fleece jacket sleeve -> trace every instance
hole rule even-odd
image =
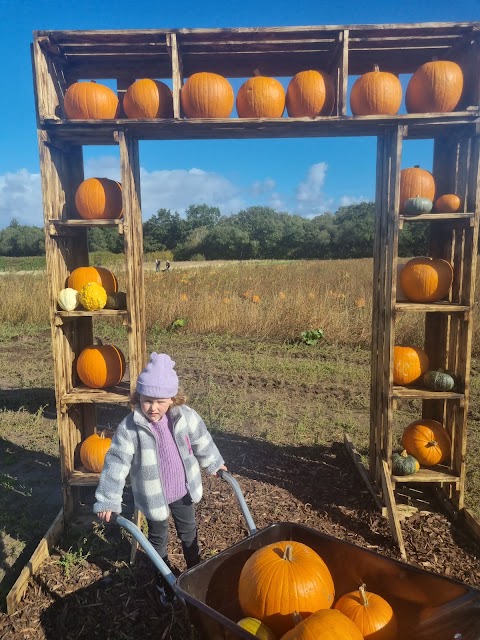
[[[96,501],[93,507],[93,512],[109,511],[117,513],[121,513],[121,507],[122,499],[126,478],[130,470],[134,449],[130,434],[123,421],[117,428],[116,432],[113,437],[111,445],[106,455],[104,467],[102,471],[97,489],[95,495]]]
[[[225,463],[207,428],[201,416],[194,410],[190,408],[192,415],[190,420],[188,420],[189,428],[189,437],[193,453],[197,459],[201,467],[206,469],[210,474],[214,474]]]

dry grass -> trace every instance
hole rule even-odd
[[[254,337],[295,338],[304,330],[322,328],[329,343],[355,345],[369,348],[371,336],[372,259],[362,260],[223,263],[199,269],[197,263],[159,273],[149,270],[145,270],[146,330],[160,331],[169,328],[175,320],[186,319],[186,331],[204,335],[214,333]],[[48,303],[45,294],[46,274],[9,274],[0,278],[0,324],[25,327],[48,326]],[[423,344],[422,314],[399,314],[396,324],[396,342]],[[475,310],[473,352],[480,353],[480,333],[479,312]],[[123,272],[117,267],[116,271],[123,289]]]

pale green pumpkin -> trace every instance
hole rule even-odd
[[[413,456],[408,454],[406,450],[404,450],[400,453],[397,452],[392,454],[392,467],[393,475],[400,476],[412,475],[418,471],[420,467],[418,460]]]
[[[449,374],[441,370],[431,370],[424,375],[423,380],[425,386],[433,390],[440,391],[449,391],[454,388],[455,384],[454,378]]]
[[[417,215],[428,213],[433,209],[433,203],[430,199],[418,196],[411,198],[409,198],[404,202],[403,209],[404,214]]]

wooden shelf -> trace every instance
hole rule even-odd
[[[390,116],[334,116],[310,118],[241,119],[237,118],[215,119],[155,119],[149,120],[127,119],[105,120],[77,120],[43,119],[40,126],[48,132],[49,137],[78,145],[93,144],[116,144],[117,132],[125,129],[132,136],[140,140],[221,139],[315,137],[378,136],[386,127],[402,125],[408,126],[408,138],[429,138],[439,134],[447,135],[450,124],[455,131],[462,124],[468,126],[474,134],[479,110],[469,111],[440,114],[409,114]]]
[[[124,224],[123,217],[119,219],[93,219],[89,220],[79,219],[70,219],[62,220],[50,219],[48,223],[48,231],[50,236],[54,236],[63,235],[70,230],[81,228],[85,228],[105,226],[116,226],[120,234],[124,234]]]
[[[413,388],[401,386],[394,386],[393,389],[392,397],[396,399],[411,399],[434,400],[440,400],[447,399],[460,400],[464,399],[464,395],[465,394],[453,391],[436,391],[423,388]]]
[[[438,465],[431,468],[420,468],[417,473],[407,476],[398,476],[392,475],[391,477],[393,483],[447,483],[458,485],[460,480],[459,476],[453,473],[453,471],[447,467],[442,465]]]
[[[61,310],[55,311],[55,318],[68,319],[68,318],[87,317],[112,316],[128,316],[128,310],[101,309],[94,311],[83,310],[65,311]]]
[[[127,382],[122,382],[118,385],[107,389],[92,389],[82,385],[75,387],[69,392],[60,397],[60,402],[63,407],[74,404],[81,403],[105,403],[124,404],[128,405],[130,402],[130,384]]]
[[[437,312],[450,313],[461,313],[470,311],[470,307],[466,305],[461,305],[445,301],[441,301],[434,303],[426,303],[404,302],[396,302],[395,307],[395,311]]]
[[[411,215],[399,214],[399,228],[402,229],[404,225],[404,222],[429,221],[439,222],[452,221],[468,222],[469,226],[474,224],[475,213],[470,213],[432,213],[417,215]]]
[[[100,477],[100,473],[96,473],[88,471],[84,468],[80,468],[75,470],[67,480],[67,485],[84,486],[96,486],[98,483]]]

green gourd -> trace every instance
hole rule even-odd
[[[416,215],[432,212],[431,211],[433,207],[433,203],[430,199],[418,196],[412,198],[408,198],[404,203],[403,208],[403,212],[407,214]]]
[[[413,456],[408,454],[406,450],[404,450],[400,453],[397,452],[392,454],[392,467],[393,475],[400,476],[412,475],[418,471],[420,467],[418,460]]]
[[[441,370],[431,370],[424,375],[423,380],[425,386],[433,390],[440,391],[450,391],[455,385],[455,381],[453,377],[449,374]]]
[[[119,292],[108,293],[105,308],[110,309],[118,310],[122,309],[126,309],[126,293],[121,291],[117,291]]]

